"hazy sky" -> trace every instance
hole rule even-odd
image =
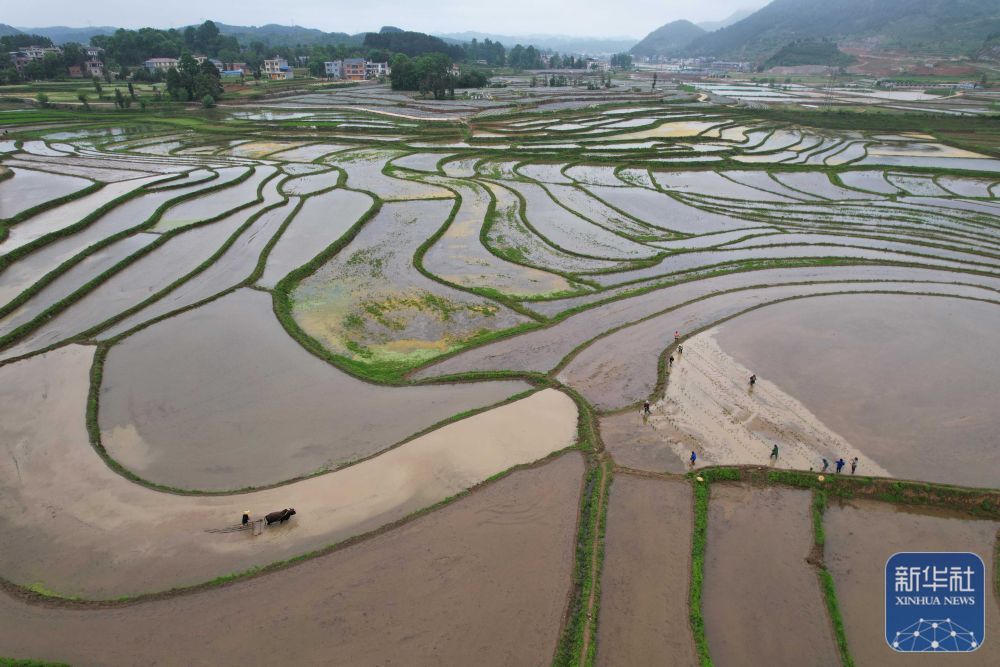
[[[258,25],[273,23],[352,33],[377,30],[384,25],[394,25],[406,29],[438,33],[470,30],[506,34],[562,34],[586,36],[642,36],[663,23],[682,18],[694,21],[719,20],[744,7],[763,6],[767,0],[298,0],[245,0],[237,2],[216,2],[201,0],[171,0],[164,2],[125,0],[98,0],[91,2],[76,0],[1,0],[0,22],[25,27],[111,25],[131,28],[146,27],[179,27],[209,19],[233,25]]]

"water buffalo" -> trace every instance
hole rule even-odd
[[[269,513],[265,516],[266,523],[269,525],[276,522],[284,522],[297,513],[294,508],[289,509],[287,508],[283,510]]]

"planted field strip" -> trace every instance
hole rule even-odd
[[[687,621],[688,568],[684,567],[690,558],[692,522],[689,486],[683,482],[646,479],[625,474],[617,474],[611,489],[604,563],[601,578],[601,604],[596,665],[690,665],[695,663],[694,644]]]
[[[0,595],[0,640],[8,652],[51,660],[85,662],[97,653],[108,663],[158,660],[167,654],[183,662],[326,662],[333,652],[344,664],[546,664],[552,659],[573,558],[575,520],[583,466],[578,455],[568,455],[536,469],[520,471],[442,509],[375,538],[265,577],[212,591],[120,609],[81,611],[29,606],[13,598]],[[269,628],[268,635],[281,635],[282,641],[253,641],[254,632],[233,631],[234,623],[243,629]],[[523,557],[524,544],[532,544],[535,553],[528,564]],[[273,615],[275,604],[284,609],[280,620]]]
[[[704,570],[704,604],[705,627],[712,659],[720,665],[753,664],[783,664],[835,666],[840,664],[832,630],[824,609],[821,590],[814,570],[807,561],[813,542],[810,507],[812,495],[807,491],[774,488],[754,489],[713,483],[708,514],[708,537]]]
[[[371,192],[386,200],[422,199],[433,198],[449,198],[453,195],[447,190],[416,181],[400,179],[384,174],[383,170],[390,161],[403,155],[399,151],[358,150],[339,153],[325,160],[327,164],[339,167],[347,172],[347,186]]]
[[[795,200],[785,195],[765,191],[755,187],[736,182],[720,174],[709,171],[698,171],[694,172],[653,172],[654,180],[663,188],[669,191],[684,192],[690,192],[698,194],[710,194],[716,197],[742,200],[759,201],[789,202]],[[752,172],[748,177],[752,178]]]
[[[144,186],[162,179],[164,176],[154,176],[121,182],[108,184],[96,192],[38,214],[11,227],[7,240],[0,244],[0,252],[7,254],[44,236],[58,232],[78,222],[114,201]]]
[[[940,176],[935,179],[938,184],[950,193],[958,196],[987,198],[991,197],[990,189],[995,181],[951,176]]]
[[[860,260],[882,263],[904,263],[925,265],[931,268],[945,268],[963,270],[977,269],[975,264],[893,252],[843,246],[796,245],[736,250],[695,251],[666,257],[658,263],[648,268],[589,276],[600,285],[607,287],[690,271],[706,267],[757,260],[773,260],[778,264],[781,260],[798,259],[817,259],[828,258]]]
[[[740,184],[774,194],[789,200],[816,201],[820,198],[800,191],[794,190],[777,181],[767,171],[727,171],[720,174],[726,178]]]
[[[364,463],[287,486],[232,496],[206,497],[166,494],[140,486],[111,470],[90,445],[81,415],[87,400],[92,347],[71,346],[0,368],[3,418],[0,425],[6,442],[25,442],[14,435],[31,429],[31,447],[19,446],[16,465],[10,456],[0,463],[0,474],[20,510],[1,519],[4,531],[15,531],[20,538],[0,555],[0,577],[24,586],[36,584],[59,595],[106,599],[195,584],[303,554],[379,528],[455,495],[517,465],[530,463],[574,444],[577,416],[573,400],[551,389],[502,407],[450,424]],[[257,516],[276,507],[296,507],[298,514],[290,525],[272,528],[256,541],[245,531],[205,532],[234,525],[248,505]],[[73,550],[52,550],[52,543],[71,539]],[[150,545],[149,550],[128,548],[138,542]]]
[[[986,563],[987,590],[984,602],[986,610],[986,641],[972,654],[938,654],[941,664],[995,665],[1000,658],[1000,645],[993,641],[1000,633],[1000,602],[990,584],[996,581],[996,559],[989,557],[995,550],[1000,522],[968,519],[960,515],[941,511],[924,513],[917,509],[861,500],[828,506],[824,520],[826,566],[832,576],[850,650],[859,665],[913,665],[911,654],[893,652],[883,638],[885,562],[895,553],[910,551],[966,551],[977,553]]]
[[[106,340],[125,332],[135,327],[215,296],[247,281],[256,269],[262,253],[298,205],[298,199],[292,199],[265,209],[266,204],[251,213],[247,220],[252,222],[233,240],[232,244],[207,267],[157,300],[95,336],[99,340]]]
[[[421,259],[424,269],[443,280],[457,285],[492,290],[508,295],[519,296],[532,296],[570,292],[575,288],[565,277],[507,261],[491,253],[481,242],[481,233],[492,204],[489,192],[484,186],[470,182],[435,179],[434,183],[447,186],[458,192],[460,199],[459,209],[444,234],[431,246]]]
[[[71,195],[92,186],[91,182],[84,179],[17,167],[9,169],[13,176],[0,181],[0,220],[9,219],[51,200]],[[0,250],[4,250],[6,244],[1,244]]]
[[[148,193],[118,204],[76,233],[56,238],[9,264],[0,274],[0,302],[6,304],[41,278],[57,270],[60,266],[96,246],[100,247],[119,235],[142,228],[160,208],[179,198],[188,197],[208,188],[223,185],[246,171],[242,169],[221,171],[218,179],[202,184],[197,184],[172,190],[162,190]]]
[[[639,188],[614,188],[598,186],[588,186],[587,190],[617,209],[636,219],[658,228],[684,234],[704,234],[740,228],[758,226],[759,223],[739,219],[702,210],[684,203],[662,192]]]
[[[590,257],[614,259],[629,259],[648,258],[657,254],[657,250],[639,244],[617,235],[578,216],[563,208],[539,185],[517,182],[505,181],[504,184],[519,193],[526,202],[525,219],[538,233],[554,245],[570,252]]]
[[[0,319],[0,337],[8,335],[17,328],[31,321],[52,306],[73,293],[82,285],[89,283],[133,254],[154,242],[158,238],[156,234],[137,233],[105,248],[92,253],[47,285],[25,303]],[[14,291],[12,297],[19,292]]]
[[[486,236],[486,242],[490,249],[502,256],[518,262],[541,268],[546,268],[565,273],[573,273],[604,270],[620,267],[621,263],[616,261],[584,257],[571,254],[544,241],[524,220],[522,216],[523,204],[517,193],[496,183],[486,183],[495,200],[494,209],[490,226]]]
[[[452,153],[414,153],[414,154],[403,156],[392,161],[393,166],[424,172],[438,173],[438,163],[442,160],[452,156]]]
[[[232,212],[242,206],[246,206],[257,199],[260,187],[278,171],[274,166],[257,166],[255,172],[243,182],[186,202],[170,208],[160,219],[152,230],[160,233],[178,229]],[[271,186],[276,198],[276,180],[271,179]]]
[[[263,273],[257,284],[271,289],[290,272],[305,264],[327,247],[345,234],[375,204],[371,197],[362,193],[339,189],[312,196],[306,199],[267,257]]]
[[[919,281],[949,283],[966,277],[949,272],[904,267],[844,266],[830,267],[776,268],[704,278],[616,300],[585,310],[548,327],[467,351],[418,371],[414,376],[421,378],[484,370],[527,370],[545,372],[557,366],[562,359],[580,345],[607,331],[647,318],[689,302],[732,290],[741,290],[792,283],[810,283],[864,281]],[[549,316],[584,304],[585,296],[556,301],[533,303],[532,307]],[[994,290],[1000,289],[1000,279],[969,277],[975,283]]]
[[[834,184],[826,172],[775,172],[770,175],[776,180],[793,189],[827,199],[839,201],[855,199],[870,199],[877,198],[877,195],[840,187]]]
[[[312,162],[327,155],[349,148],[351,146],[344,144],[334,144],[321,143],[317,144],[312,144],[270,154],[269,159],[279,160],[289,162]]]
[[[37,351],[88,331],[142,304],[161,290],[186,276],[211,258],[246,221],[249,214],[240,212],[214,223],[189,230],[168,237],[166,241],[154,246],[152,251],[134,260],[74,301],[15,344],[0,353],[0,358],[10,358]]]
[[[285,195],[307,195],[332,188],[336,186],[340,180],[341,174],[338,170],[333,170],[324,172],[294,177],[287,179],[282,183],[281,190]]]
[[[386,204],[337,255],[300,283],[292,294],[292,314],[303,331],[334,353],[363,364],[411,365],[459,347],[483,330],[494,331],[524,323],[525,318],[496,302],[445,286],[423,275],[414,267],[413,258],[418,249],[444,225],[453,206],[452,200],[400,202]]]

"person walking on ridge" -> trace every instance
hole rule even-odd
[[[674,358],[671,354],[668,358],[668,367],[672,367],[674,360]]]
[[[752,374],[749,379],[749,383],[752,388],[755,385],[757,380],[757,376],[754,374]]]
[[[692,450],[691,452],[690,459],[690,467],[694,467],[696,463],[697,457],[697,456],[696,452]]]
[[[840,474],[842,470],[845,465],[845,461],[841,456],[836,462],[836,473]]]
[[[858,464],[859,460],[858,457],[854,457],[851,461],[851,475],[855,474]]]
[[[644,416],[647,416],[651,414],[651,405],[650,403],[647,399],[643,404],[643,412]]]
[[[775,444],[772,449],[771,451],[770,458],[774,460],[774,462],[777,462],[779,454],[779,449],[777,445]]]
[[[826,473],[829,467],[829,461],[824,458],[820,459],[822,460],[823,466],[821,472]]]

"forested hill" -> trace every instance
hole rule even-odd
[[[633,55],[650,57],[675,55],[683,50],[693,41],[706,34],[704,30],[689,21],[679,20],[664,25],[653,31],[631,49]]]
[[[1000,32],[1000,0],[774,0],[772,3],[739,22],[695,40],[685,50],[685,55],[758,60],[766,58],[792,41],[806,39],[828,39],[840,42],[861,42],[880,48],[939,54],[970,54],[981,48],[989,34]]]
[[[364,38],[364,33],[353,35],[341,32],[325,32],[319,29],[271,24],[260,26],[238,26],[215,23],[223,35],[235,37],[243,45],[256,41],[266,44],[297,44],[301,45],[334,44],[360,44]]]

